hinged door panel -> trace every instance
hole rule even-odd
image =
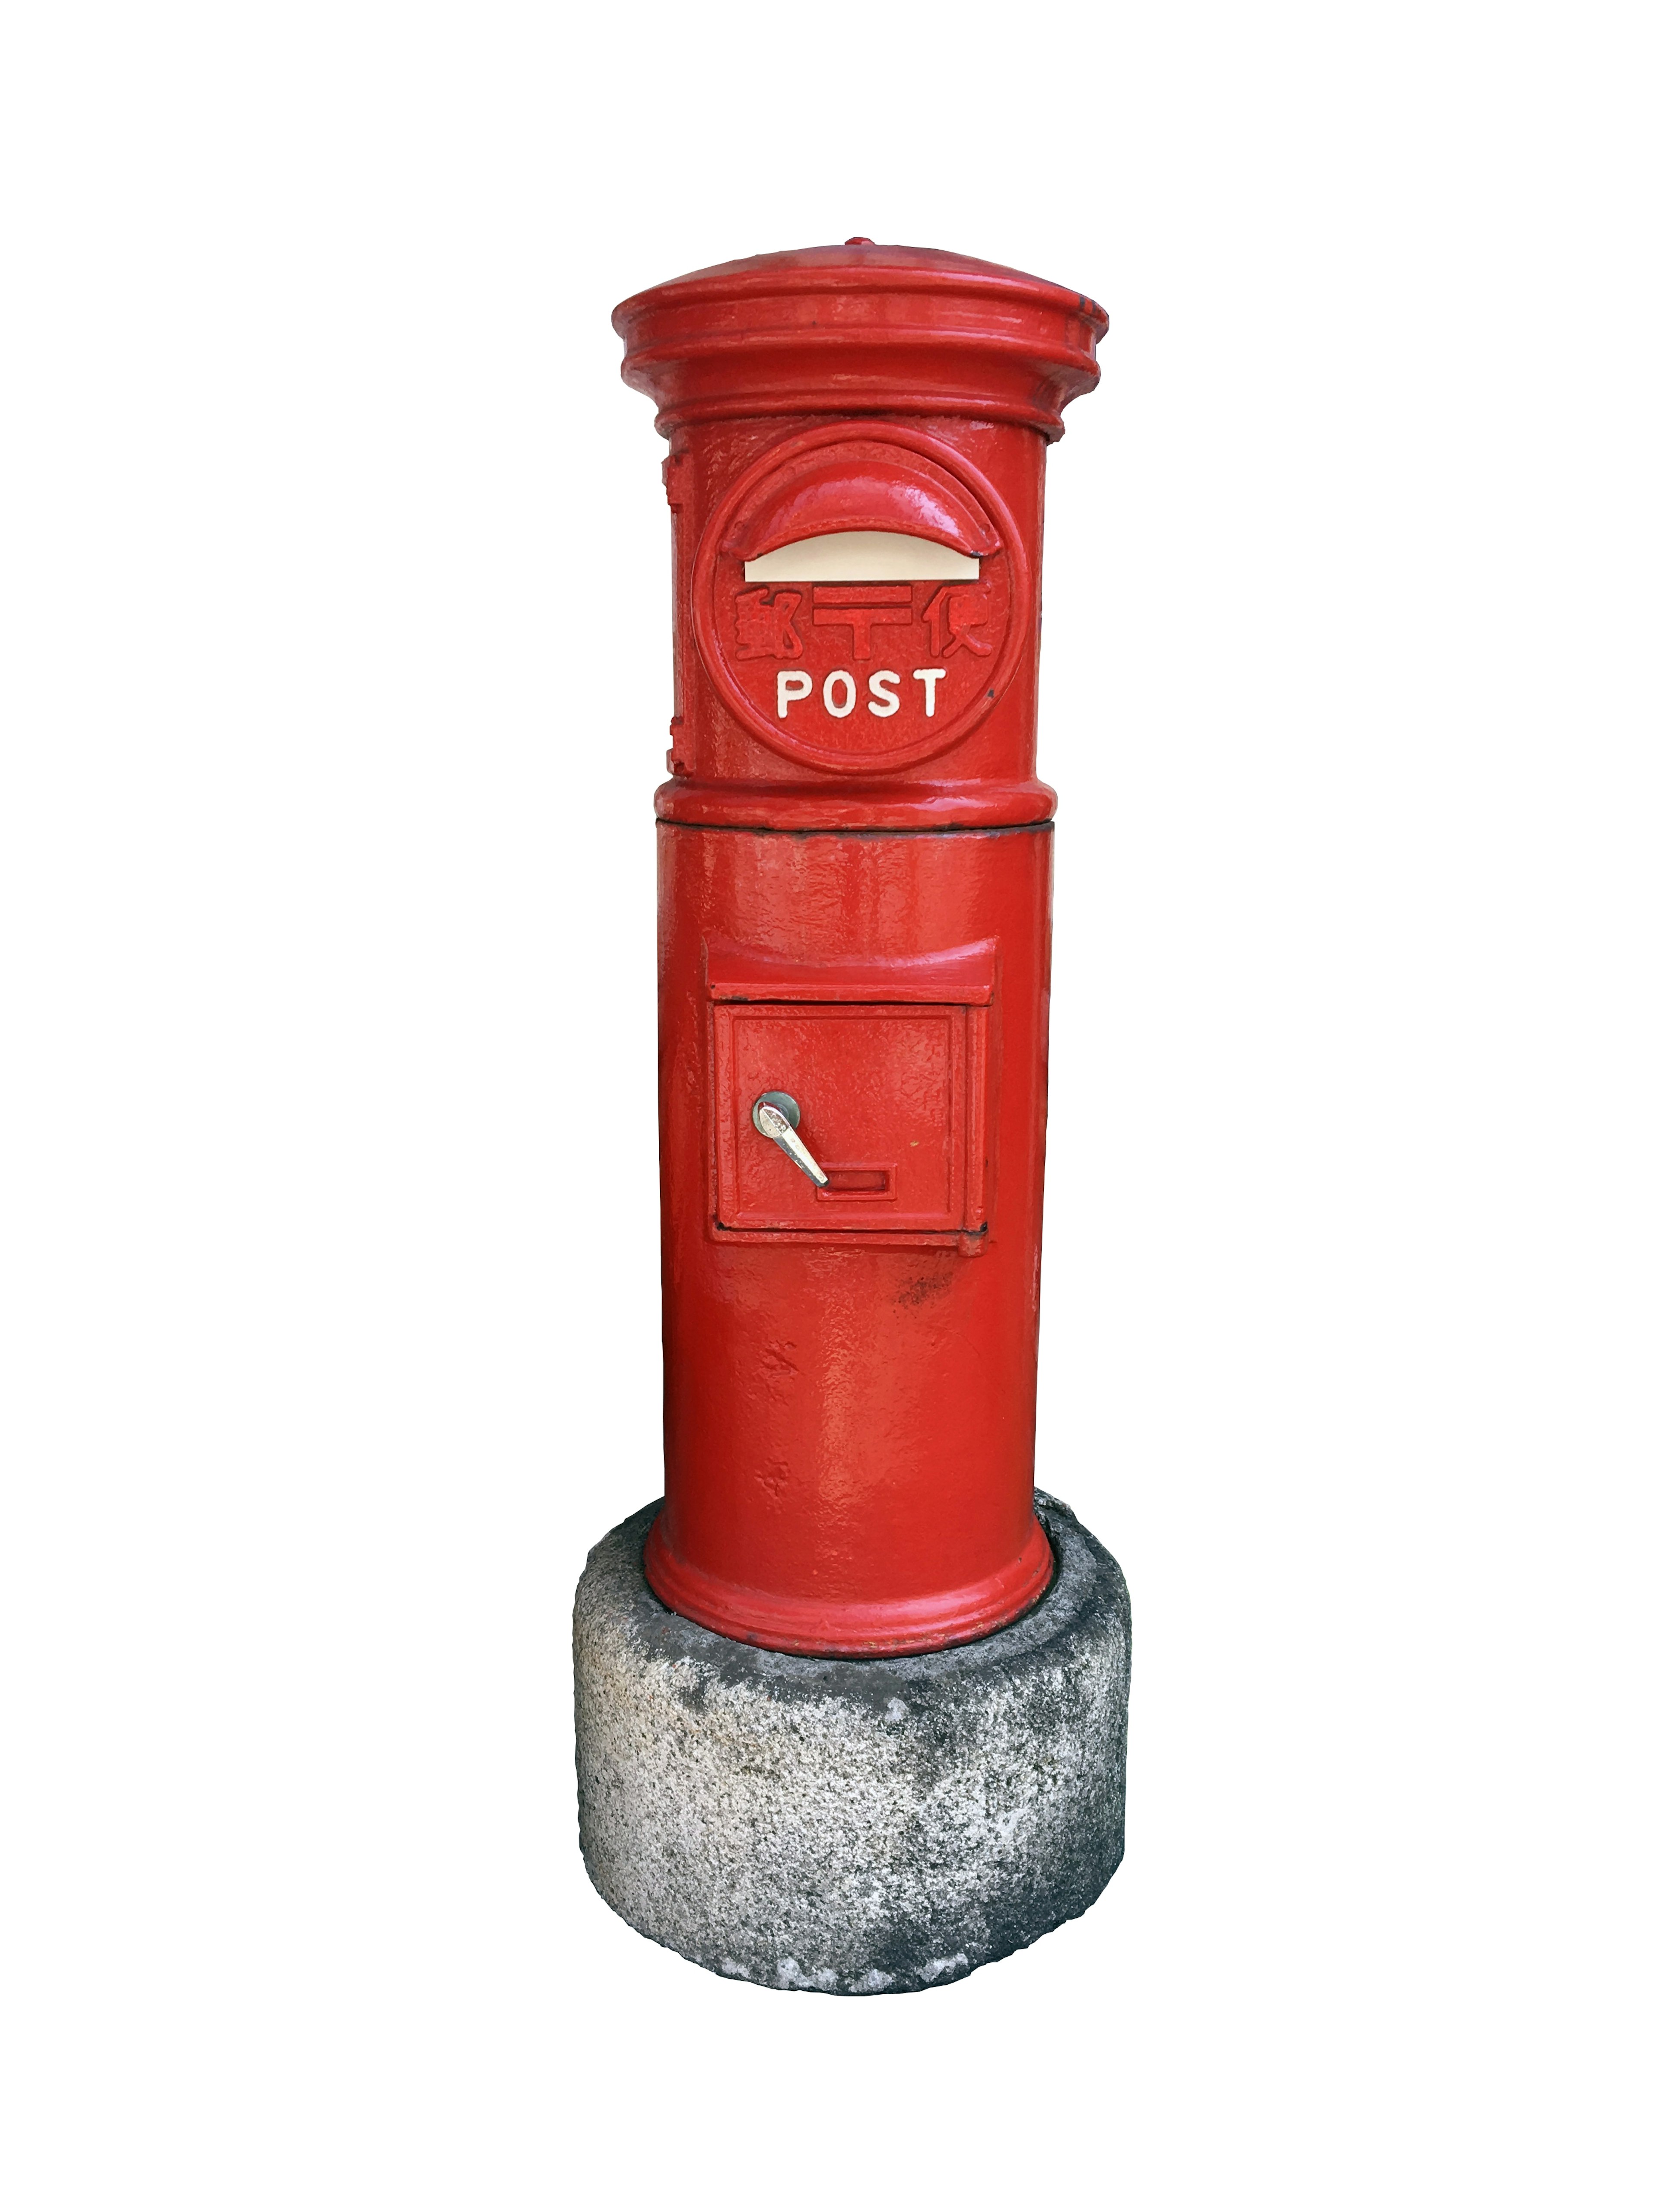
[[[969,1007],[960,1005],[724,1004],[714,1007],[718,1224],[729,1231],[955,1232],[981,1225],[968,1217],[980,1178],[970,1173],[970,1152],[978,1135]],[[765,1092],[786,1093],[799,1103],[799,1136],[830,1179],[819,1188],[752,1124],[752,1104]]]

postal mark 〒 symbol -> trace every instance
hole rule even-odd
[[[812,620],[815,626],[845,628],[852,630],[854,659],[865,661],[873,656],[872,628],[878,625],[910,624],[913,620],[911,586],[869,584],[848,586],[818,586],[814,588]]]

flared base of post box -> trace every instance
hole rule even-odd
[[[647,1579],[671,1610],[721,1634],[781,1651],[855,1658],[930,1652],[983,1638],[1022,1615],[1040,1595],[1053,1575],[1051,1551],[1041,1525],[1034,1517],[1026,1543],[1006,1568],[967,1588],[908,1601],[853,1602],[774,1598],[717,1581],[687,1565],[668,1549],[659,1518],[648,1534],[644,1553]]]
[[[1118,1565],[1063,1504],[1039,1492],[1036,1503],[1057,1562],[1048,1591],[1019,1620],[980,1641],[926,1655],[858,1661],[795,1656],[729,1640],[665,1609],[645,1580],[641,1553],[658,1505],[633,1515],[592,1550],[577,1591],[574,1622],[576,1724],[581,1846],[594,1887],[630,1926],[711,1971],[769,1987],[865,1996],[939,1987],[1027,1945],[1093,1904],[1122,1857],[1131,1613]]]

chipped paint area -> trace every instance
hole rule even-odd
[[[925,1656],[871,1662],[803,1658],[730,1642],[666,1611],[645,1583],[640,1558],[654,1507],[635,1516],[594,1548],[578,1593],[575,1623],[578,1759],[582,1846],[595,1887],[640,1931],[722,1976],[775,1989],[859,1996],[940,1988],[1034,1940],[1093,1903],[1121,1857],[1129,1639],[1128,1600],[1117,1566],[1065,1508],[1039,1493],[1038,1505],[1060,1565],[1049,1594],[1017,1624],[979,1643]]]

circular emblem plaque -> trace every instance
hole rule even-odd
[[[903,768],[944,751],[964,738],[1004,692],[1024,648],[1030,599],[1028,563],[1006,505],[983,474],[939,440],[900,426],[841,424],[806,433],[769,450],[732,488],[708,522],[696,561],[691,601],[699,652],[723,701],[745,727],[779,753],[823,769],[866,774]]]

